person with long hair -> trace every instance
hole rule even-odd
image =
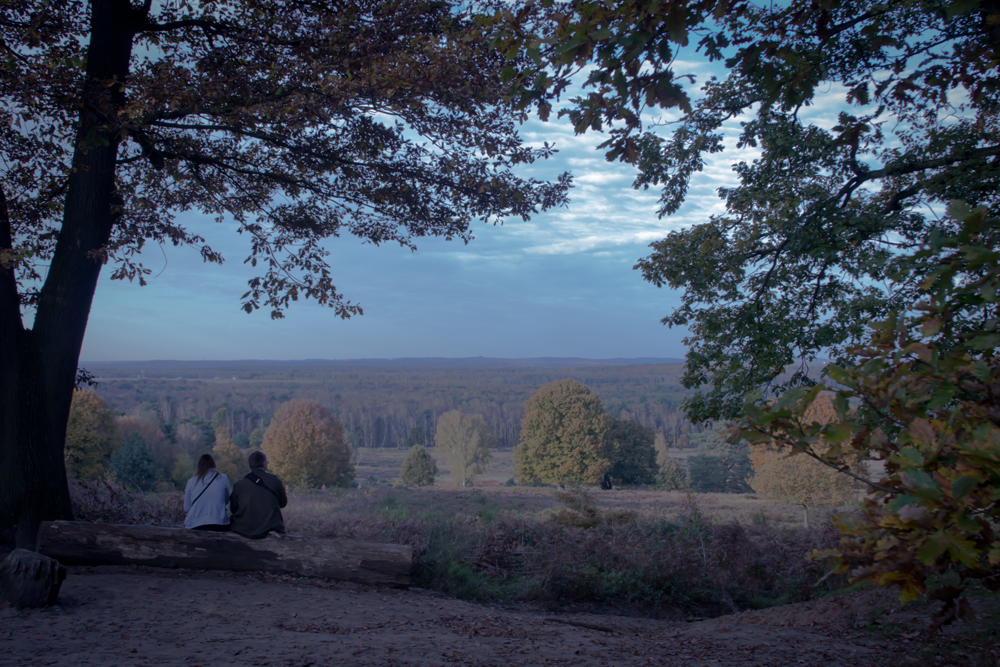
[[[217,470],[215,461],[211,455],[203,453],[198,462],[196,475],[188,480],[185,491],[184,508],[186,513],[185,528],[201,530],[224,531],[229,530],[230,519],[226,507],[230,499],[231,488],[228,477]]]

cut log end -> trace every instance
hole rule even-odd
[[[24,549],[15,549],[4,561],[0,562],[0,601],[18,607],[42,607],[54,605],[57,600],[60,588],[67,575],[67,569],[56,560],[35,552]]]

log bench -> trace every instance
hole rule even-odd
[[[117,525],[66,521],[42,522],[38,536],[37,551],[67,565],[139,565],[160,567],[254,571],[292,574],[403,588],[409,586],[412,557],[412,546],[318,537],[269,536],[258,540],[247,539],[233,533],[204,531],[143,525]]]

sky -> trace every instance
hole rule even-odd
[[[589,358],[684,357],[686,330],[665,328],[659,321],[679,303],[679,294],[647,284],[632,266],[650,252],[649,243],[725,210],[716,189],[737,183],[731,166],[755,154],[734,148],[739,119],[727,126],[727,151],[712,157],[704,171],[694,177],[684,207],[668,219],[657,217],[658,190],[634,191],[632,167],[608,163],[596,146],[604,139],[598,134],[576,135],[568,122],[554,119],[546,123],[532,119],[519,130],[527,142],[556,144],[557,156],[534,166],[523,175],[553,179],[564,170],[572,172],[575,184],[568,207],[538,214],[529,221],[510,219],[501,226],[478,226],[473,242],[420,239],[416,253],[396,246],[366,246],[352,236],[328,242],[334,284],[346,298],[361,305],[365,314],[345,321],[310,300],[292,304],[283,320],[271,320],[266,310],[247,315],[240,308],[240,299],[253,272],[241,262],[249,253],[247,239],[234,233],[235,226],[192,214],[179,218],[227,258],[225,265],[203,264],[195,249],[149,246],[142,260],[153,271],[147,286],[110,279],[111,270],[104,271],[95,297],[81,356],[81,361],[283,359],[348,359],[418,357],[582,357]],[[680,64],[702,82],[709,72],[706,65],[695,61]],[[821,99],[813,113],[832,124],[835,114]],[[842,101],[840,90],[827,93]]]

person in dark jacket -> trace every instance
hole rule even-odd
[[[263,538],[270,532],[285,534],[285,527],[281,511],[287,504],[286,490],[279,478],[267,471],[267,459],[263,452],[257,451],[251,454],[248,461],[251,472],[234,484],[230,500],[231,521],[230,530],[245,537],[256,539]]]

